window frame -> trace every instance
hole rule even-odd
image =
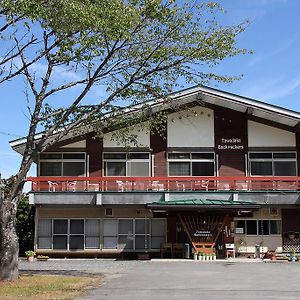
[[[61,169],[59,177],[71,177],[63,175],[64,169],[64,164],[65,162],[84,163],[84,174],[83,174],[78,177],[86,177],[87,173],[88,173],[87,166],[87,156],[86,152],[42,152],[38,154],[38,176],[41,177],[45,176],[48,177],[53,177],[51,176],[45,175],[41,175],[41,162],[57,162],[61,163]],[[81,159],[72,159],[64,158],[64,154],[83,154],[85,158]],[[40,156],[44,154],[61,154],[61,158],[49,159],[49,158],[44,159]],[[57,176],[52,176],[55,177]]]
[[[169,152],[167,153],[168,175],[170,177],[187,177],[185,176],[192,177],[203,177],[201,176],[210,177],[215,177],[216,175],[216,152],[204,151],[182,152],[184,151],[180,152]],[[206,162],[213,163],[213,175],[192,175],[193,173],[193,163],[197,163]],[[179,162],[189,163],[189,168],[190,174],[188,175],[170,175],[170,163],[172,163],[173,162]],[[213,158],[212,159],[208,159],[192,158],[193,153],[194,154],[212,154]],[[169,154],[188,154],[190,158],[169,158]]]
[[[298,176],[297,154],[297,152],[293,150],[291,151],[249,151],[248,154],[248,165],[249,175],[251,176],[255,176],[259,177],[259,176],[263,177],[264,176],[276,176],[283,177],[294,176]],[[253,162],[271,162],[272,166],[272,175],[252,175],[251,163]],[[295,175],[275,175],[275,163],[277,162],[294,162],[295,164]],[[274,158],[274,154],[279,154],[281,153],[290,153],[295,155],[295,157],[293,158]],[[271,154],[271,158],[250,158],[250,155],[257,153]]]
[[[245,223],[245,231],[243,234],[234,232],[236,236],[244,236],[242,235],[249,236],[281,236],[282,232],[282,220],[280,219],[251,219],[247,218],[249,219],[235,219],[236,225],[238,221],[244,221]],[[248,234],[247,221],[256,221],[256,234]],[[279,222],[280,233],[271,233],[271,221],[274,221]],[[260,222],[268,221],[268,234],[262,234],[260,226]],[[240,227],[235,227],[238,228]]]
[[[103,173],[105,177],[125,177],[123,176],[130,177],[144,177],[142,176],[135,176],[129,175],[129,169],[130,171],[129,164],[132,162],[141,162],[148,163],[148,175],[145,175],[145,177],[150,177],[151,175],[151,153],[149,152],[134,151],[130,152],[114,152],[104,151],[102,154],[102,167]],[[125,163],[125,175],[107,175],[107,163],[109,163],[110,162],[120,162]],[[126,158],[119,158],[115,159],[111,158],[105,158],[105,154],[124,154]],[[129,156],[133,154],[146,154],[148,155],[148,159],[145,158],[141,159],[136,159],[138,158],[131,159]]]

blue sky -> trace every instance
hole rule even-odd
[[[254,54],[237,57],[222,62],[214,71],[220,74],[235,75],[244,74],[242,79],[229,85],[225,84],[211,85],[217,88],[298,111],[300,110],[300,22],[299,14],[300,10],[300,1],[296,0],[222,0],[221,3],[227,12],[223,19],[229,24],[235,24],[245,19],[249,19],[251,24],[238,40],[238,46],[254,50]],[[23,88],[23,82],[19,79],[0,85],[1,104],[0,113],[0,171],[5,178],[17,172],[20,161],[20,155],[11,150],[8,143],[9,141],[25,135],[28,129],[28,124],[25,98]],[[101,94],[101,88],[97,88],[94,93]],[[35,167],[29,172],[35,175]],[[88,96],[93,99],[93,91]]]

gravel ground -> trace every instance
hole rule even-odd
[[[30,263],[25,260],[19,260],[19,269],[21,273],[36,273],[59,274],[77,275],[84,274],[120,274],[127,273],[131,269],[144,262],[139,261],[129,261],[110,259],[50,259],[47,261],[35,261]]]

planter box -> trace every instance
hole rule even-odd
[[[138,260],[149,260],[150,258],[150,257],[149,253],[138,253],[137,256]]]

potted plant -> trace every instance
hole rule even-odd
[[[34,252],[35,251],[29,250],[25,252],[26,258],[27,256],[27,261],[32,262],[34,261],[34,256],[37,254]]]
[[[295,261],[297,260],[296,255],[295,249],[294,251],[293,249],[290,253],[290,261],[296,262]]]
[[[212,255],[212,260],[216,260],[216,254],[215,251]]]

